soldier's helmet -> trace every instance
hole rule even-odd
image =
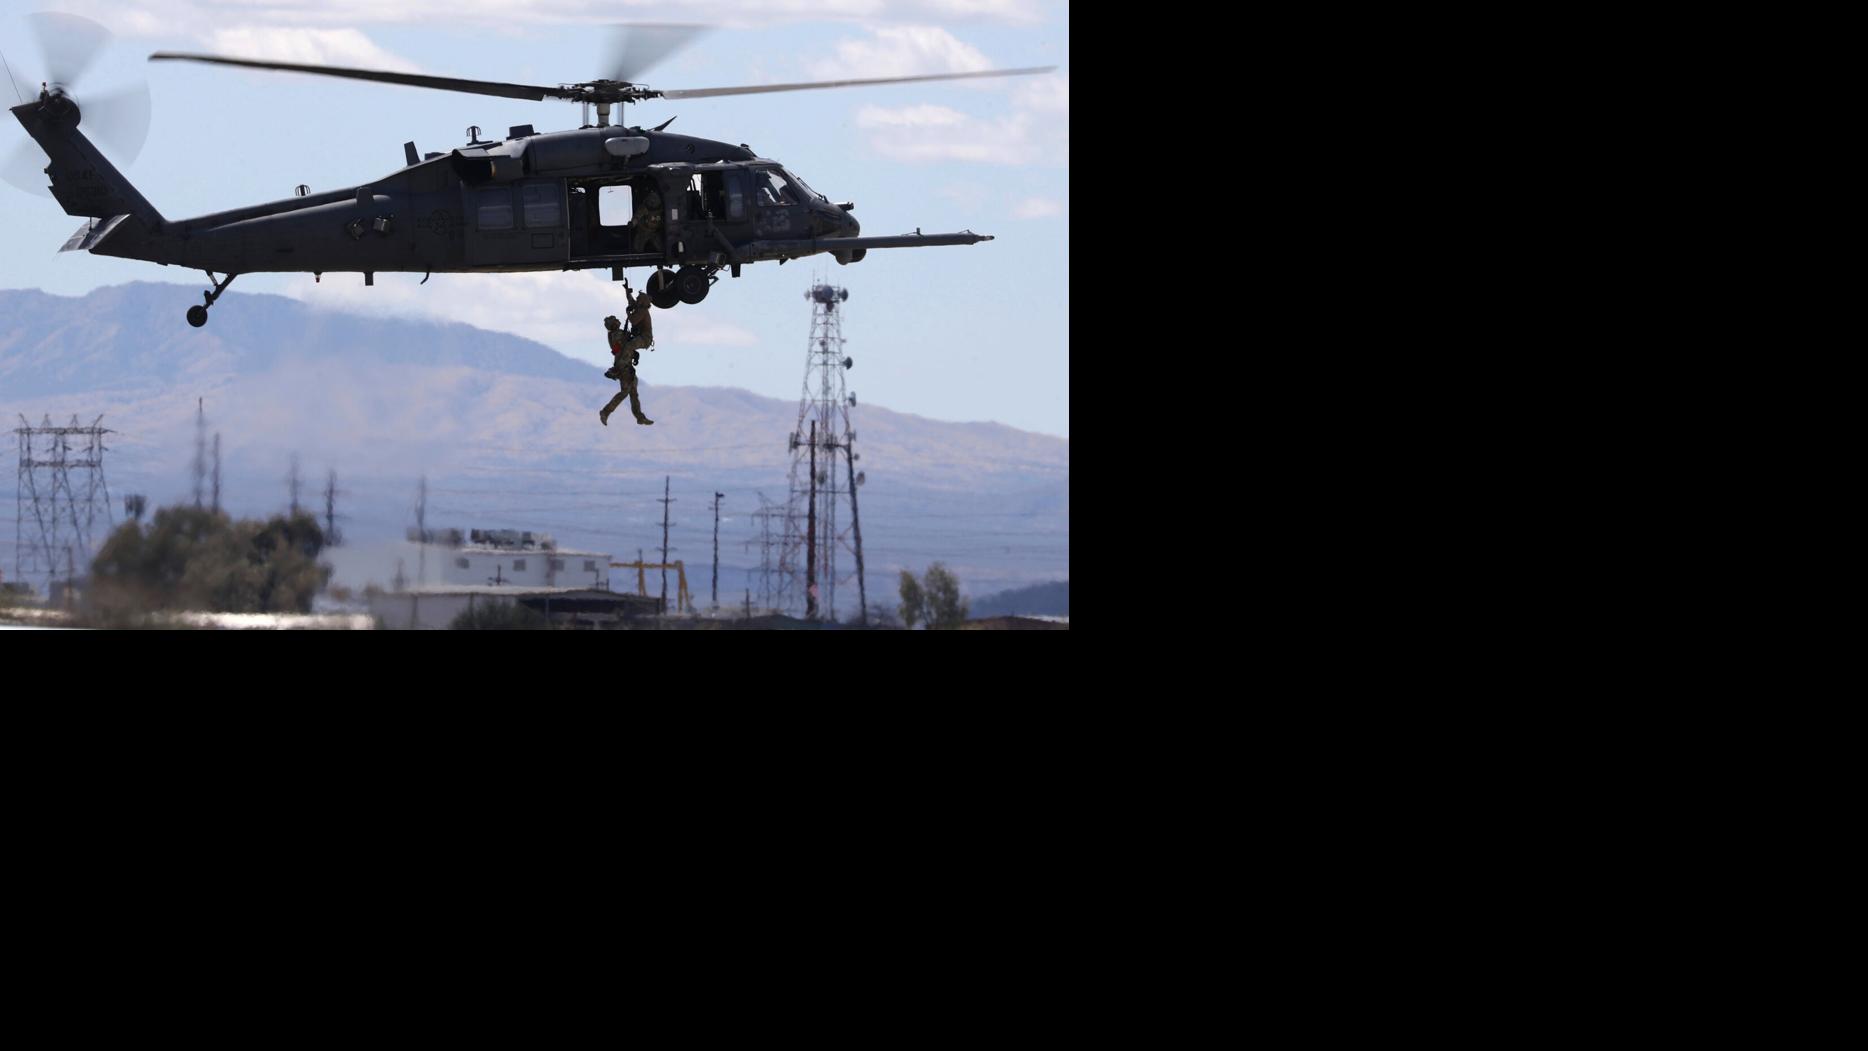
[[[604,322],[606,328],[614,329],[619,327],[621,323],[615,315],[605,317]]]

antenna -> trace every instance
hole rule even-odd
[[[14,78],[10,66],[10,61],[5,60],[3,52],[0,52],[0,63],[4,63],[10,84],[22,104],[26,102],[26,100],[20,91]]]

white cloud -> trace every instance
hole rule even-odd
[[[992,197],[992,189],[982,184],[969,182],[950,184],[935,191],[937,196],[957,202],[960,206],[969,211],[976,211]]]
[[[1069,76],[1065,73],[1056,73],[1023,81],[1014,94],[1015,105],[1036,112],[1069,114]]]
[[[878,78],[990,70],[992,65],[983,53],[938,27],[904,26],[871,29],[872,39],[847,39],[837,42],[835,58],[810,63],[809,72],[818,79]]]
[[[857,126],[865,129],[888,128],[924,129],[929,128],[949,128],[963,126],[973,119],[951,108],[934,105],[923,105],[891,109],[867,104],[857,112]]]
[[[420,24],[441,20],[450,25],[513,31],[515,19],[532,23],[704,22],[740,28],[804,21],[912,22],[933,19],[1024,25],[1045,21],[1037,0],[709,0],[549,0],[531,3],[516,17],[514,0],[327,0],[299,5],[249,0],[67,0],[63,6],[96,19],[121,32],[156,36],[183,33],[204,38],[216,28],[230,23],[294,26],[348,27],[371,24]]]
[[[1056,217],[1063,215],[1064,209],[1061,203],[1052,199],[1040,197],[1032,197],[1019,202],[1013,210],[1014,217],[1020,219],[1034,219]]]
[[[1030,112],[1016,112],[1000,118],[981,119],[941,106],[924,105],[897,109],[865,106],[857,111],[856,126],[871,132],[870,146],[891,159],[914,163],[954,161],[1008,165],[1034,164],[1048,159],[1068,163],[1067,129],[1058,140],[1055,127],[1042,127]]]
[[[927,104],[890,108],[866,104],[856,112],[856,126],[870,132],[870,147],[889,158],[912,163],[955,161],[1009,165],[1026,165],[1044,162],[1067,165],[1069,156],[1069,76],[1048,75],[1020,85],[1011,96],[1011,112],[995,117],[978,117],[944,106]]]
[[[356,29],[322,29],[262,26],[244,26],[213,31],[208,39],[213,52],[229,56],[290,63],[355,67],[405,72],[419,71],[413,63],[381,48]]]

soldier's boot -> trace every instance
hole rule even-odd
[[[639,425],[651,425],[655,422],[642,414],[637,414],[636,421]]]
[[[601,423],[606,427],[609,414],[609,410],[600,410],[599,414]]]

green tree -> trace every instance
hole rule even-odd
[[[925,605],[927,622],[930,629],[948,629],[957,627],[967,619],[968,603],[961,597],[959,581],[942,563],[936,562],[930,566],[923,576],[921,588],[925,595]]]
[[[175,609],[232,612],[309,612],[313,598],[329,579],[330,569],[316,563],[324,541],[315,519],[308,513],[258,520],[234,520],[222,512],[190,507],[159,508],[150,522],[128,521],[111,534],[92,563],[91,613],[99,620],[114,624],[131,623],[145,611]]]
[[[913,574],[904,569],[900,574],[900,595],[901,599],[900,612],[902,620],[906,627],[911,630],[924,618],[926,609],[924,593],[920,584]]]
[[[528,630],[549,628],[549,623],[544,615],[524,605],[500,601],[475,604],[457,616],[449,625],[450,630]]]

